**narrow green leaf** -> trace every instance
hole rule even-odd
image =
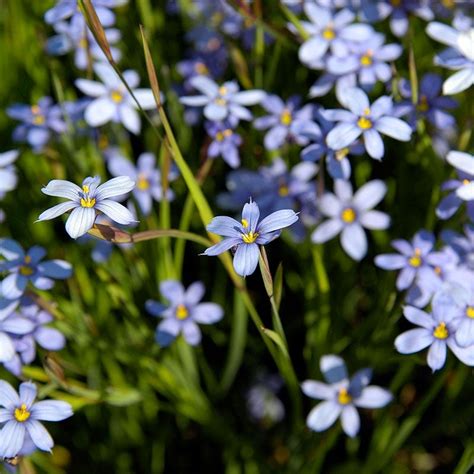
[[[283,287],[283,268],[282,263],[280,263],[277,268],[275,275],[274,282],[273,292],[276,308],[279,309],[280,307],[282,295]]]

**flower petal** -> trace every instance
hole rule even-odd
[[[208,248],[204,251],[202,255],[212,256],[216,256],[230,249],[235,246],[238,246],[243,243],[242,238],[229,237],[214,245]]]
[[[432,344],[428,352],[427,361],[430,368],[434,371],[441,369],[444,365],[446,360],[447,347],[446,342],[441,340],[435,339]]]
[[[212,324],[222,319],[223,315],[223,310],[221,306],[215,303],[201,303],[192,308],[191,315],[192,319],[199,323],[204,324]]]
[[[405,306],[403,312],[403,313],[407,320],[414,324],[415,324],[429,330],[433,330],[435,323],[432,316],[424,311],[421,310],[413,306]]]
[[[403,268],[407,264],[407,260],[405,256],[397,254],[383,254],[375,257],[375,263],[377,266],[386,270],[397,270]]]
[[[23,445],[25,437],[26,430],[24,425],[20,423],[15,420],[12,420],[7,422],[0,432],[0,457],[5,458],[13,458],[18,455]]]
[[[127,176],[119,176],[107,181],[100,185],[97,189],[96,196],[95,196],[97,200],[102,200],[124,195],[131,191],[135,186],[135,182]]]
[[[34,419],[30,419],[26,424],[26,428],[32,440],[36,447],[44,451],[51,452],[52,447],[54,446],[54,442],[48,431],[46,429],[40,422]]]
[[[128,225],[137,222],[135,218],[128,208],[117,202],[107,199],[106,200],[102,200],[96,204],[95,209],[102,212],[114,221],[120,224],[124,225]]]
[[[81,188],[77,185],[73,183],[66,180],[52,180],[44,187],[40,190],[45,194],[51,196],[60,197],[75,201],[79,201],[79,195],[81,192]]]
[[[342,230],[341,237],[341,244],[343,248],[349,256],[355,260],[359,261],[366,255],[367,251],[367,240],[366,235],[362,227],[359,223],[353,223],[348,225]]]
[[[37,396],[37,389],[36,385],[30,382],[25,382],[20,385],[19,390],[19,394],[21,403],[26,405],[29,410]]]
[[[50,421],[59,421],[63,420],[72,416],[73,414],[72,408],[70,404],[64,401],[58,400],[45,400],[37,402],[32,406],[31,410],[31,414],[33,418],[37,420]]]
[[[413,329],[405,332],[399,335],[395,340],[395,346],[398,352],[405,354],[409,354],[421,351],[432,344],[434,340],[434,336],[433,336],[431,331],[423,328],[421,329]]]
[[[385,213],[379,211],[371,210],[372,211],[367,211],[362,214],[359,218],[359,220],[362,226],[368,229],[375,230],[382,230],[387,229],[390,225],[390,217]]]
[[[340,414],[342,410],[341,406],[333,401],[324,401],[313,408],[310,412],[306,420],[307,426],[311,429],[317,432],[323,431],[332,426]]]
[[[233,218],[225,216],[218,216],[213,218],[211,222],[207,225],[206,229],[210,232],[214,233],[221,236],[238,238],[241,237],[241,224]]]
[[[321,357],[320,362],[320,368],[326,381],[330,384],[334,384],[348,378],[347,368],[344,361],[341,357],[334,355],[326,355]]]
[[[183,336],[188,343],[193,346],[197,345],[200,343],[202,335],[198,325],[193,321],[188,319],[184,323],[182,329]]]
[[[258,206],[256,202],[252,201],[245,204],[242,211],[242,225],[246,233],[247,232],[255,232],[257,227],[258,222],[260,215],[260,211]]]
[[[363,135],[364,143],[366,150],[370,157],[377,160],[381,160],[384,155],[384,144],[382,139],[379,133],[374,129],[370,129],[365,131],[364,131]]]
[[[66,231],[74,240],[88,232],[92,227],[94,223],[96,217],[96,213],[94,208],[76,207],[72,212],[68,218],[66,222]]]
[[[332,129],[328,134],[326,138],[326,142],[329,147],[334,150],[339,150],[344,148],[354,143],[357,138],[361,135],[362,131],[358,126],[353,123],[349,123],[341,122]]]
[[[249,244],[244,243],[239,245],[234,256],[233,263],[234,268],[237,274],[244,277],[253,274],[258,264],[259,258],[259,250],[258,245],[253,243]]]
[[[78,206],[77,202],[71,201],[67,201],[54,206],[46,210],[39,215],[37,221],[51,220],[61,215]]]
[[[260,234],[264,234],[268,233],[288,227],[295,223],[298,219],[298,215],[292,210],[288,209],[285,209],[274,212],[268,216],[263,219],[258,226],[257,229]]]
[[[92,127],[97,127],[103,125],[108,122],[112,120],[115,115],[117,111],[117,106],[108,96],[104,96],[96,99],[91,102],[86,108],[84,114],[84,118],[88,125]]]
[[[379,180],[372,180],[364,185],[356,191],[355,195],[354,193],[353,203],[357,208],[359,210],[368,210],[374,207],[382,200],[385,195],[387,191],[387,186],[383,181]]]
[[[311,235],[311,241],[314,243],[323,243],[331,239],[335,236],[341,231],[343,227],[343,222],[339,219],[329,219],[318,226]]]
[[[342,409],[341,418],[341,422],[343,430],[348,436],[353,437],[357,434],[360,428],[360,418],[356,408],[351,405],[347,405]]]
[[[387,390],[377,386],[368,386],[363,389],[360,397],[354,399],[354,403],[357,407],[366,408],[380,408],[386,406],[393,398],[392,394]]]
[[[400,141],[409,141],[411,137],[412,132],[412,128],[405,122],[397,118],[393,117],[386,116],[380,118],[376,121],[375,126],[376,130],[383,134]]]
[[[314,399],[327,400],[333,399],[336,393],[334,388],[330,385],[326,384],[322,382],[311,380],[305,380],[301,385],[302,390],[304,394]]]
[[[186,290],[184,294],[184,304],[191,306],[198,304],[202,299],[204,295],[205,291],[205,287],[203,283],[198,281],[191,284]]]

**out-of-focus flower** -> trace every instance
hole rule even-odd
[[[66,54],[73,50],[75,51],[74,61],[77,68],[83,70],[87,69],[91,59],[101,61],[105,61],[106,57],[93,35],[82,16],[77,15],[73,17],[70,23],[64,22],[59,22],[54,25],[54,29],[58,34],[48,39],[46,46],[46,50],[48,54],[59,56]],[[113,28],[105,29],[105,35],[110,46],[111,53],[115,61],[119,61],[121,57],[121,51],[117,48],[112,46],[119,41],[121,37],[120,30]]]
[[[60,421],[70,417],[73,413],[71,405],[65,401],[47,400],[36,402],[37,388],[32,382],[25,382],[19,385],[19,396],[10,384],[1,379],[0,384],[0,404],[2,408],[2,420],[5,424],[0,432],[0,456],[4,458],[12,458],[18,455],[24,444],[27,434],[38,449],[50,452],[54,445],[53,439],[45,428],[39,421]]]
[[[371,25],[361,24],[352,24],[355,18],[355,14],[346,9],[333,14],[331,10],[317,5],[313,3],[306,2],[304,5],[304,10],[311,22],[303,22],[303,26],[310,36],[301,46],[299,50],[299,60],[310,67],[315,67],[320,68],[320,62],[330,47],[332,51],[341,53],[347,51],[347,41],[362,41],[367,40],[373,31]]]
[[[65,180],[52,180],[42,190],[43,194],[69,199],[45,211],[38,217],[38,221],[50,220],[72,210],[66,222],[66,232],[75,239],[88,232],[94,224],[97,211],[101,212],[119,224],[128,225],[136,221],[133,215],[127,208],[110,198],[125,195],[135,187],[135,183],[127,176],[116,177],[100,185],[100,177],[87,177],[82,183],[82,187]]]
[[[229,81],[219,85],[207,76],[197,76],[189,80],[190,85],[203,95],[187,96],[179,98],[182,104],[194,107],[204,107],[203,113],[208,120],[215,121],[221,121],[232,117],[239,120],[252,120],[252,113],[245,106],[259,104],[265,98],[265,92],[261,90],[255,90],[239,91],[239,85],[234,81]]]
[[[15,168],[13,164],[18,157],[19,153],[17,150],[12,150],[0,154],[0,200],[4,197],[5,193],[14,190],[16,186],[17,182],[17,177]]]
[[[278,237],[283,229],[293,224],[298,220],[298,216],[293,210],[287,209],[276,211],[259,222],[260,212],[257,202],[251,201],[243,206],[241,223],[228,216],[216,216],[206,228],[208,231],[225,237],[222,241],[205,250],[203,255],[216,256],[235,247],[233,263],[236,273],[244,277],[252,274],[258,265],[259,257],[259,245],[266,245]]]
[[[149,215],[152,209],[153,200],[160,202],[163,198],[162,178],[160,171],[156,166],[156,157],[151,153],[142,153],[138,158],[136,166],[127,159],[117,150],[113,150],[107,153],[107,162],[110,173],[114,176],[127,176],[136,183],[132,193],[138,203],[141,210],[144,215]],[[175,169],[171,169],[168,176],[168,181],[173,181],[178,175]],[[169,187],[166,191],[166,198],[168,201],[174,199],[174,193]]]
[[[201,332],[197,323],[202,324],[214,324],[223,318],[223,309],[217,303],[200,303],[205,291],[204,283],[196,282],[192,284],[185,290],[183,286],[179,281],[167,280],[160,283],[160,292],[163,297],[168,300],[168,307],[156,301],[149,299],[146,303],[146,309],[150,314],[164,318],[162,322],[158,325],[156,332],[156,340],[159,345],[164,347],[167,346],[181,333],[187,342],[191,345],[198,345],[201,340]]]
[[[57,4],[46,12],[44,18],[47,23],[52,24],[65,20],[73,16],[73,20],[77,17],[82,17],[82,14],[79,9],[79,4],[78,0],[58,0]],[[115,15],[110,9],[126,4],[128,0],[90,0],[97,14],[102,25],[107,27],[113,25],[115,21]]]
[[[29,281],[37,288],[41,290],[48,290],[52,288],[54,284],[54,279],[65,279],[70,277],[72,273],[72,266],[67,262],[59,259],[54,260],[42,261],[47,251],[42,247],[38,246],[34,246],[26,252],[23,249],[14,239],[0,239],[0,255],[6,259],[0,262],[0,272],[8,272],[9,274],[1,281],[1,290],[3,297],[12,300],[20,298],[23,294]]]
[[[54,134],[60,134],[66,131],[66,124],[63,119],[61,107],[54,105],[51,97],[43,97],[38,103],[32,106],[23,104],[15,104],[7,108],[7,113],[10,117],[23,123],[16,127],[13,133],[14,140],[22,142],[26,141],[31,146],[35,152],[40,152]]]
[[[88,96],[94,98],[87,106],[85,110],[85,120],[91,127],[98,127],[110,122],[122,123],[126,129],[135,134],[139,134],[141,127],[141,121],[137,110],[138,106],[118,75],[109,64],[103,62],[94,64],[94,71],[102,82],[98,82],[85,79],[77,79],[75,83],[79,90]],[[127,70],[122,73],[125,80],[143,110],[150,110],[157,107],[151,89],[137,88],[140,81],[138,74],[132,70]]]
[[[334,184],[335,194],[327,192],[319,198],[318,205],[321,212],[330,219],[317,226],[310,239],[315,243],[323,243],[341,233],[340,241],[343,248],[350,257],[356,260],[360,260],[367,254],[367,239],[363,228],[372,229],[386,229],[390,224],[390,217],[382,212],[372,210],[383,198],[387,190],[385,183],[379,180],[374,180],[367,183],[360,188],[353,194],[352,186],[348,181],[336,180]]]
[[[34,328],[34,324],[29,320],[12,313],[10,316],[0,321],[0,363],[4,364],[7,363],[13,359],[16,353],[15,340],[16,337],[31,333]]]
[[[441,236],[444,242],[448,244],[457,254],[460,260],[458,266],[461,268],[465,268],[474,272],[474,226],[470,225],[465,225],[464,228],[464,235],[463,235],[451,230],[446,230],[442,231]]]
[[[381,408],[390,403],[393,397],[389,391],[378,386],[369,385],[372,375],[372,369],[360,369],[350,380],[343,359],[335,355],[321,356],[320,365],[321,371],[327,383],[311,380],[307,380],[302,383],[302,390],[305,395],[318,400],[324,400],[311,410],[306,421],[307,426],[314,431],[320,432],[329,428],[340,417],[343,430],[350,437],[356,436],[360,428],[360,419],[357,408]]]
[[[262,102],[262,106],[270,115],[258,118],[254,122],[254,127],[259,130],[268,130],[264,138],[264,145],[267,150],[275,150],[279,148],[286,142],[293,141],[300,145],[307,145],[308,139],[301,131],[305,131],[308,133],[315,128],[319,129],[312,119],[313,111],[313,106],[309,104],[301,108],[298,108],[301,100],[298,96],[293,96],[285,103],[281,98],[276,95],[268,95]]]
[[[430,347],[427,358],[427,362],[433,372],[440,369],[444,366],[446,358],[447,346],[460,361],[469,366],[474,366],[474,346],[466,347],[460,347],[456,341],[455,335],[459,322],[456,318],[456,312],[452,312],[452,303],[446,300],[443,295],[437,295],[433,298],[432,305],[432,313],[427,313],[413,306],[406,306],[404,309],[404,315],[407,320],[420,327],[405,332],[398,336],[395,341],[395,346],[398,351],[403,354],[411,354]]]
[[[277,395],[278,390],[282,387],[282,379],[278,376],[267,376],[258,377],[259,380],[249,389],[246,396],[247,400],[247,407],[253,420],[260,422],[266,426],[270,426],[277,423],[283,419],[285,415],[285,409],[284,405]]]
[[[327,134],[327,145],[336,151],[352,144],[362,135],[367,152],[373,159],[381,159],[384,154],[384,145],[380,133],[401,141],[409,141],[412,133],[411,127],[403,121],[393,116],[393,103],[391,98],[387,96],[380,97],[371,106],[365,92],[357,88],[353,88],[340,93],[340,102],[349,110],[335,109],[325,110],[323,114],[327,120],[338,122],[336,126]]]
[[[471,27],[469,31],[460,31],[454,28],[439,22],[431,22],[426,29],[428,35],[437,41],[450,47],[435,57],[435,64],[457,71],[443,83],[443,94],[447,95],[456,94],[468,89],[474,82],[474,27]]]
[[[240,166],[240,159],[238,149],[242,142],[242,140],[239,134],[235,133],[234,129],[236,125],[236,120],[227,120],[223,122],[206,122],[205,126],[207,134],[213,139],[208,148],[207,153],[209,158],[214,158],[221,156],[227,164],[233,168],[236,168]]]
[[[474,156],[467,153],[456,151],[452,151],[447,154],[446,160],[455,167],[458,173],[459,179],[452,179],[444,182],[441,188],[444,191],[450,191],[450,193],[441,200],[436,210],[437,216],[441,219],[447,219],[454,215],[463,202],[467,202],[467,212],[471,219],[474,220]]]

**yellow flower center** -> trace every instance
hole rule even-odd
[[[187,309],[183,304],[179,304],[176,309],[175,315],[179,320],[183,320],[186,319],[189,315],[189,313]]]
[[[33,124],[36,125],[42,125],[44,124],[46,120],[44,116],[40,114],[33,116]]]
[[[278,191],[279,195],[283,197],[288,196],[289,192],[289,190],[288,186],[284,185],[281,185]]]
[[[218,90],[219,95],[223,96],[227,94],[228,90],[226,86],[220,86]]]
[[[86,38],[84,37],[85,38],[81,38],[79,42],[79,48],[85,49],[88,48],[88,42]]]
[[[360,117],[358,121],[357,120],[357,125],[362,129],[369,129],[372,127],[372,123],[371,120],[366,117],[362,116],[364,117]]]
[[[81,198],[80,203],[82,207],[87,208],[91,208],[95,206],[96,201],[94,198],[90,198],[88,195],[90,189],[88,185],[83,185],[82,189],[85,196]]]
[[[333,40],[336,36],[336,35],[333,29],[331,28],[326,28],[323,32],[322,34],[323,38],[329,41]]]
[[[471,181],[467,179],[464,179],[462,182],[463,185],[467,185],[471,183]]]
[[[355,221],[356,215],[355,211],[351,208],[347,208],[342,211],[341,216],[342,220],[346,223],[351,223]]]
[[[19,422],[24,422],[28,420],[30,416],[30,413],[27,409],[27,408],[26,404],[22,404],[20,407],[15,409],[14,414],[15,419]]]
[[[343,405],[347,405],[348,404],[352,401],[352,397],[351,396],[348,392],[346,388],[342,388],[339,390],[338,397],[338,402]]]
[[[292,121],[292,116],[291,112],[287,109],[283,109],[285,110],[281,113],[280,120],[281,123],[286,126],[290,125]]]
[[[419,100],[419,102],[417,106],[417,109],[421,112],[427,112],[429,108],[428,100],[426,96],[424,95],[422,95]]]
[[[148,190],[150,186],[150,184],[148,180],[144,174],[140,174],[138,175],[137,184],[137,189],[143,191]]]
[[[201,62],[197,62],[194,67],[196,73],[197,73],[201,75],[207,75],[209,74],[209,70],[205,64]]]
[[[111,92],[111,97],[113,102],[118,103],[122,102],[123,100],[123,95],[119,91],[115,90]]]
[[[434,267],[434,271],[437,275],[441,275],[442,274],[442,270],[439,266],[435,266],[437,267]]]
[[[22,276],[31,276],[34,272],[34,270],[30,267],[25,265],[20,267],[19,272]]]
[[[442,322],[435,328],[432,335],[438,339],[444,339],[448,338],[449,334],[447,329],[446,327],[446,323]]]
[[[31,105],[31,110],[32,114],[36,115],[40,113],[40,107],[37,105],[33,105],[32,107]]]
[[[468,306],[466,309],[466,316],[474,319],[474,307],[472,306]]]
[[[401,0],[390,0],[390,2],[393,6],[397,7],[401,5]]]
[[[449,9],[454,8],[455,4],[455,1],[453,0],[441,0],[441,2],[444,7]]]
[[[251,231],[247,233],[242,235],[242,238],[245,243],[250,244],[255,242],[259,235],[256,231],[255,233]]]
[[[223,141],[224,137],[224,134],[220,131],[217,132],[215,137],[218,142],[219,142]]]
[[[365,66],[369,66],[372,65],[373,61],[371,55],[368,53],[367,53],[360,58],[360,61],[361,65]]]
[[[421,250],[417,248],[416,248],[414,252],[414,254],[409,260],[409,264],[414,267],[416,268],[419,267],[422,263],[421,254]]]
[[[210,51],[216,51],[214,50],[220,49],[219,48],[221,44],[218,38],[212,38],[207,42],[207,46]]]
[[[335,152],[335,156],[336,160],[341,161],[348,155],[349,151],[350,151],[348,147],[338,150]]]
[[[218,105],[222,105],[222,106],[226,105],[227,101],[223,98],[222,97],[218,97],[215,99],[215,103]]]

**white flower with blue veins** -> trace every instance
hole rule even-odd
[[[66,232],[75,239],[87,233],[93,226],[98,212],[105,214],[114,221],[123,225],[129,225],[137,221],[128,209],[111,198],[125,195],[135,187],[135,183],[127,176],[116,177],[100,185],[100,177],[87,177],[82,183],[82,187],[65,180],[51,180],[46,187],[42,188],[42,192],[47,195],[65,198],[69,200],[53,207],[45,211],[38,217],[38,221],[50,220],[72,210],[66,222]]]

